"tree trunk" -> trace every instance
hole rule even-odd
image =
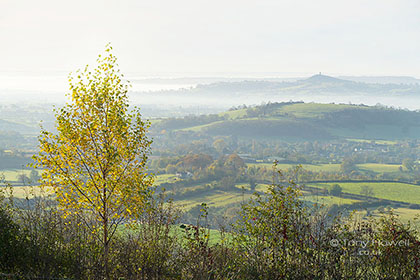
[[[104,251],[103,255],[104,265],[105,279],[108,280],[110,279],[109,275],[108,258],[109,249],[108,230],[108,217],[107,213],[106,194],[106,185],[104,185],[103,194],[103,235]]]

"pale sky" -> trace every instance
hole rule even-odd
[[[69,1],[55,0],[0,0],[0,75],[27,72],[37,75],[51,75],[55,73],[68,73],[95,61],[97,55],[103,51],[106,43],[111,42],[123,73],[142,76],[190,76],[245,75],[271,76],[279,74],[294,76],[304,73],[324,73],[334,75],[408,75],[420,78],[420,1],[416,0],[255,0],[155,0],[151,1],[133,0],[73,0]]]

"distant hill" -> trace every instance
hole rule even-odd
[[[340,76],[337,78],[347,80],[364,83],[391,84],[420,84],[420,79],[417,79],[413,77],[407,76]]]
[[[373,106],[338,104],[325,104],[294,102],[285,102],[283,103],[271,103],[264,105],[228,111],[219,115],[193,116],[160,120],[153,125],[153,130],[157,132],[163,130],[176,132],[188,131],[215,136],[220,135],[235,135],[239,137],[254,138],[277,138],[287,140],[312,140],[345,139],[350,138],[379,140],[414,139],[420,138],[420,112],[401,110],[377,106]]]
[[[367,83],[319,74],[308,78],[284,80],[251,78],[246,80],[226,80],[212,83],[204,82],[193,87],[149,92],[130,92],[130,98],[137,104],[159,104],[159,109],[169,104],[178,107],[193,106],[197,109],[191,113],[196,113],[205,109],[218,108],[212,112],[224,110],[240,104],[257,105],[263,102],[275,102],[298,101],[322,103],[341,103],[375,105],[382,104],[399,108],[407,108],[414,110],[420,110],[420,83]],[[150,112],[152,116],[158,116],[154,112]]]
[[[336,78],[330,76],[319,74],[316,75],[314,75],[306,79],[300,80],[298,81],[301,82],[318,83],[341,83],[339,84],[346,83],[355,83],[347,80]]]
[[[26,125],[0,119],[0,131],[6,132],[9,131],[20,132],[18,133],[27,134],[36,133],[40,130],[39,129]]]
[[[399,83],[368,83],[346,79],[338,78],[319,74],[311,77],[294,81],[257,80],[256,79],[240,81],[226,81],[207,84],[198,84],[195,88],[176,90],[161,91],[161,93],[167,93],[171,94],[178,93],[183,93],[205,95],[220,95],[251,94],[277,96],[295,94],[300,95],[320,93],[325,94],[338,94],[343,93],[350,94],[367,94],[371,96],[375,95],[388,96],[399,95],[403,94],[406,96],[414,94],[420,96],[420,84],[414,83],[401,84]],[[368,81],[377,81],[374,79],[364,78]]]

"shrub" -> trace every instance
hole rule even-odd
[[[329,191],[330,195],[336,196],[340,196],[342,192],[342,189],[340,185],[338,184],[334,184],[330,187]]]

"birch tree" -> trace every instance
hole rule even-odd
[[[142,120],[139,109],[130,110],[127,96],[128,86],[118,68],[116,57],[112,53],[112,48],[108,45],[104,55],[97,58],[97,67],[91,70],[89,66],[69,76],[70,91],[69,96],[71,101],[62,108],[55,110],[56,124],[56,132],[50,132],[42,129],[39,139],[40,152],[34,158],[35,162],[34,166],[43,169],[42,185],[52,187],[59,205],[65,215],[76,215],[82,219],[100,241],[103,247],[103,266],[105,278],[109,279],[109,269],[108,264],[111,241],[119,225],[137,220],[144,210],[151,192],[153,177],[147,170],[146,162],[150,151],[151,140],[146,136],[150,123]]]

